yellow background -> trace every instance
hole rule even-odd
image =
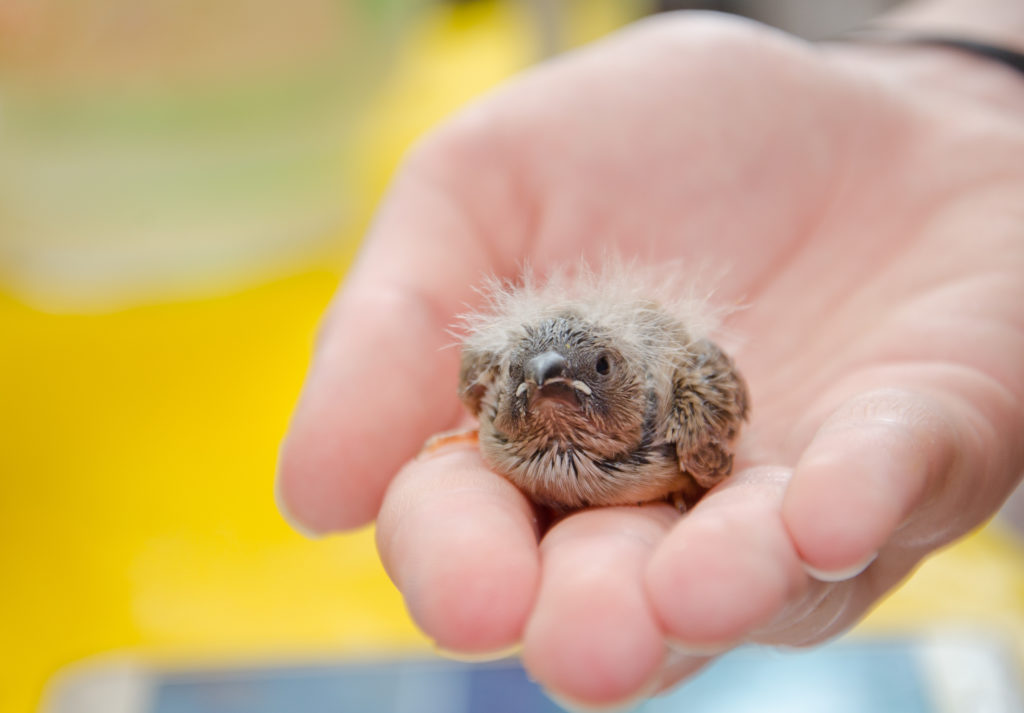
[[[418,134],[468,98],[530,62],[531,42],[526,18],[509,6],[486,3],[427,15],[409,39],[389,81],[370,106],[356,163],[361,214],[331,265],[234,293],[195,301],[145,307],[97,316],[48,315],[0,295],[0,711],[33,711],[46,679],[63,665],[98,653],[125,650],[163,659],[305,656],[428,647],[405,615],[400,598],[377,563],[370,530],[311,542],[290,531],[276,512],[272,495],[276,450],[301,384],[318,319],[343,273],[360,229],[405,148]],[[884,604],[863,626],[872,631],[912,630],[936,622],[982,623],[1024,642],[1024,566],[1019,542],[991,527],[930,561],[910,584]],[[577,37],[592,36],[624,19],[613,3],[594,2],[575,22]]]

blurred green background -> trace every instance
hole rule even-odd
[[[447,113],[558,45],[574,45],[612,30],[649,8],[642,2],[583,0],[559,3],[557,33],[542,3],[485,1],[453,4],[336,0],[201,2],[94,0],[61,3],[9,0],[0,6],[0,576],[0,711],[33,711],[45,682],[59,667],[99,653],[128,652],[161,661],[211,661],[425,650],[430,644],[416,632],[376,559],[370,530],[311,542],[290,531],[276,512],[272,493],[277,446],[300,388],[318,319],[347,267],[379,196],[409,144]],[[997,627],[1024,641],[1024,573],[1020,543],[997,524],[934,559],[863,626],[889,632],[952,622]]]

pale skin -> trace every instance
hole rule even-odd
[[[750,23],[697,16],[648,22],[530,73],[483,99],[422,141],[397,175],[356,265],[328,314],[311,371],[282,452],[278,495],[286,512],[302,529],[321,533],[357,527],[376,518],[380,557],[419,626],[441,649],[485,655],[519,645],[528,671],[554,695],[580,704],[611,705],[673,685],[739,642],[810,645],[846,630],[930,553],[984,523],[1018,484],[1024,461],[1024,77],[982,60],[939,49],[809,45]],[[751,418],[742,436],[734,474],[683,517],[666,503],[579,511],[545,530],[530,503],[510,483],[486,469],[472,444],[460,443],[414,458],[428,436],[466,422],[456,391],[458,356],[446,331],[485,273],[513,276],[524,259],[538,267],[600,254],[608,248],[649,261],[674,258],[727,267],[714,299],[743,306],[726,324],[742,340],[733,354],[751,390]]]

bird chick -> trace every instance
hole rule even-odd
[[[697,300],[652,298],[644,277],[623,269],[595,274],[584,269],[573,278],[560,273],[540,286],[528,275],[523,285],[490,284],[485,310],[464,317],[459,396],[479,422],[479,447],[488,465],[514,483],[536,503],[563,510],[594,506],[633,504],[663,499],[688,507],[732,470],[734,443],[749,409],[746,385],[729,357],[707,337],[707,312]]]

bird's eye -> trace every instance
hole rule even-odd
[[[598,374],[605,376],[609,374],[611,369],[611,365],[606,355],[602,355],[595,361],[595,369]]]

